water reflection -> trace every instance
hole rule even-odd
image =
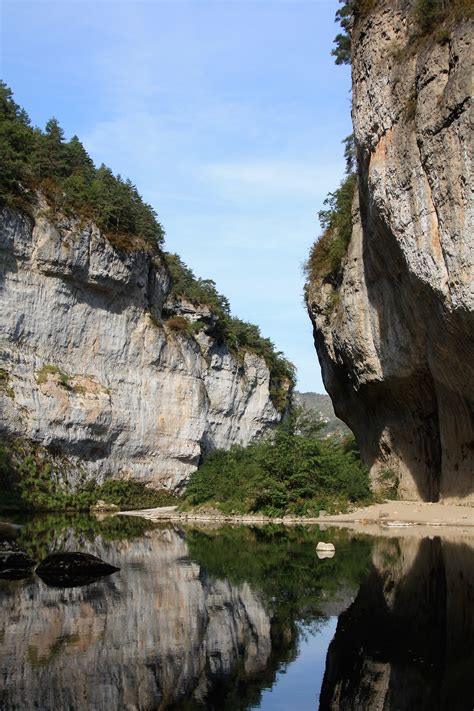
[[[378,541],[374,548],[372,572],[362,585],[354,603],[340,615],[335,636],[329,647],[319,709],[391,711],[472,711],[474,705],[474,540],[456,541],[426,538],[421,540]]]
[[[438,540],[376,540],[340,533],[278,527],[222,529],[215,531],[184,531],[176,527],[155,528],[141,520],[50,519],[32,519],[16,539],[36,561],[56,550],[82,550],[98,556],[122,569],[118,573],[82,588],[49,588],[36,576],[16,581],[0,581],[0,709],[140,709],[214,709],[220,711],[259,708],[316,709],[322,680],[321,709],[462,709],[470,694],[473,631],[473,546]],[[334,558],[319,560],[314,547],[321,538],[337,544]],[[335,626],[333,615],[340,615],[333,641],[329,645]],[[302,684],[312,668],[313,683]],[[323,661],[329,648],[323,681]],[[441,707],[447,698],[456,703]]]

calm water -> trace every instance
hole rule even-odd
[[[172,526],[156,527],[137,519],[107,519],[101,523],[89,517],[48,517],[27,520],[15,540],[38,561],[52,551],[77,550],[91,552],[121,568],[120,572],[82,587],[50,588],[35,575],[19,581],[0,580],[0,710],[140,710],[183,709],[298,711],[322,709],[472,711],[474,704],[474,539],[372,539],[341,532],[270,527],[255,529],[241,527],[199,531]],[[330,540],[336,544],[335,557],[319,560],[314,549],[318,540]]]

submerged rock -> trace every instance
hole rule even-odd
[[[79,552],[65,552],[61,553],[55,553],[48,556],[40,563],[36,570],[37,575],[48,585],[54,587],[74,587],[88,584],[102,577],[119,571],[120,569],[110,564],[91,554]]]

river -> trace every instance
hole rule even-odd
[[[15,541],[38,562],[51,552],[76,550],[93,553],[121,570],[82,587],[50,587],[34,574],[22,580],[0,580],[0,706],[1,710],[135,710],[294,711],[342,709],[401,711],[471,711],[474,707],[474,538],[367,537],[336,529],[272,526],[193,529],[121,517],[98,519],[86,516],[49,515],[22,520]],[[315,546],[320,540],[335,543],[335,556],[319,558]]]

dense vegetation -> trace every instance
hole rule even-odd
[[[285,514],[317,516],[320,510],[335,512],[347,507],[351,503],[367,501],[371,498],[368,473],[360,458],[352,436],[342,440],[338,437],[322,438],[319,433],[324,424],[311,413],[302,409],[295,409],[277,429],[265,438],[246,447],[233,447],[230,451],[218,450],[209,455],[201,467],[192,475],[185,493],[185,501],[192,506],[204,505],[216,507],[226,513],[247,513],[260,512],[273,516]]]
[[[93,481],[86,481],[84,477],[75,490],[67,489],[61,482],[66,481],[71,464],[66,458],[59,455],[53,455],[45,448],[20,439],[0,441],[0,510],[23,511],[59,511],[67,509],[79,511],[87,511],[100,500],[116,505],[123,509],[146,508],[176,503],[176,498],[168,492],[149,489],[142,483],[131,480],[110,480],[101,485]]]
[[[295,383],[295,368],[284,356],[282,352],[277,352],[271,340],[262,336],[257,326],[232,316],[228,299],[217,291],[214,280],[197,278],[176,254],[166,253],[165,258],[173,282],[171,296],[182,298],[197,306],[204,305],[210,309],[213,315],[210,323],[198,321],[194,324],[186,323],[185,319],[178,320],[174,318],[168,323],[177,330],[187,330],[192,333],[202,328],[220,344],[225,344],[234,354],[241,354],[246,351],[254,353],[264,359],[270,372],[270,396],[276,409],[283,413],[287,405],[288,395]]]
[[[108,236],[117,247],[124,249],[142,249],[153,250],[163,243],[164,233],[153,208],[144,202],[132,182],[113,175],[112,171],[103,164],[97,169],[76,135],[66,143],[61,127],[55,118],[48,120],[44,132],[32,126],[28,114],[15,103],[11,90],[0,81],[0,160],[2,167],[0,178],[0,204],[15,206],[28,210],[36,202],[38,190],[44,195],[53,214],[78,215],[85,218],[91,218]]]

